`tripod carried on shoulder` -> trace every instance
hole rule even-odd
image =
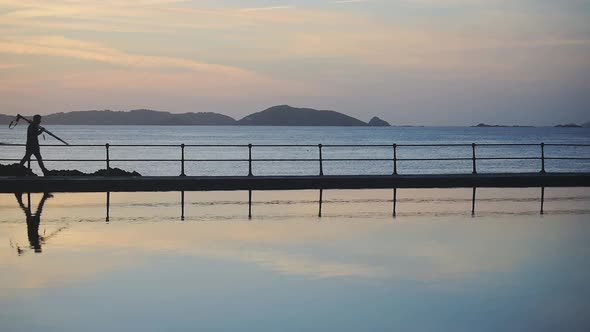
[[[18,123],[20,119],[24,120],[30,124],[34,123],[33,122],[25,117],[19,114],[18,114],[15,120],[11,121],[9,125],[9,129],[13,129]],[[44,132],[58,140],[66,145],[70,145],[68,143],[51,132],[45,128],[40,126],[39,128],[43,130],[43,132]]]

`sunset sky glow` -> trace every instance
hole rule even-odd
[[[480,123],[547,125],[570,122],[582,123],[590,120],[590,0],[551,1],[547,0],[250,0],[185,1],[163,0],[110,0],[94,1],[0,0],[0,114],[61,112],[96,109],[126,110],[144,108],[175,112],[219,112],[238,118],[277,104],[335,110],[366,120],[376,115],[394,124],[467,125]]]

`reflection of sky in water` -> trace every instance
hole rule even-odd
[[[0,330],[13,331],[40,329],[47,331],[159,330],[364,331],[416,330],[489,331],[503,330],[522,331],[589,330],[590,320],[586,314],[590,294],[588,261],[590,228],[587,209],[590,193],[587,189],[547,189],[544,216],[539,216],[538,190],[480,190],[476,218],[470,217],[470,190],[400,190],[398,219],[391,218],[391,191],[325,191],[324,218],[317,218],[317,192],[254,192],[254,219],[247,220],[247,193],[186,193],[186,221],[180,221],[179,193],[116,193],[111,196],[111,223],[104,223],[105,194],[57,194],[46,202],[38,232],[46,238],[40,255],[28,249],[27,225],[13,195],[0,195],[0,308]],[[32,195],[33,207],[41,195]],[[24,251],[17,256],[16,246]]]

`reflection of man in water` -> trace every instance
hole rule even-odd
[[[36,158],[43,173],[43,174],[47,174],[48,172],[44,165],[40,151],[38,136],[43,133],[44,129],[40,127],[41,119],[41,115],[35,115],[33,118],[33,122],[28,126],[27,133],[26,152],[20,163],[22,167],[28,160],[29,162],[31,157],[33,154]]]
[[[41,246],[44,242],[44,238],[39,235],[40,217],[41,219],[42,210],[46,200],[49,198],[54,197],[49,193],[44,193],[44,194],[39,203],[35,214],[32,214],[30,207],[25,206],[22,200],[22,193],[15,193],[15,196],[20,207],[25,212],[27,225],[27,231],[30,247],[32,249],[37,253],[43,252]]]

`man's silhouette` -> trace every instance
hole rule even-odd
[[[15,193],[15,196],[20,207],[25,212],[27,225],[27,233],[29,241],[30,247],[32,249],[37,253],[41,253],[42,249],[41,245],[45,242],[43,237],[39,235],[40,220],[44,204],[47,199],[53,197],[50,193],[44,193],[44,194],[39,203],[35,214],[32,213],[30,207],[25,206],[22,200],[22,193]]]
[[[43,133],[44,129],[40,127],[41,119],[41,115],[35,115],[33,118],[33,122],[28,126],[27,133],[26,152],[20,163],[22,167],[28,160],[29,162],[31,157],[33,154],[36,158],[42,171],[44,175],[48,174],[48,170],[44,165],[40,151],[38,136]]]

